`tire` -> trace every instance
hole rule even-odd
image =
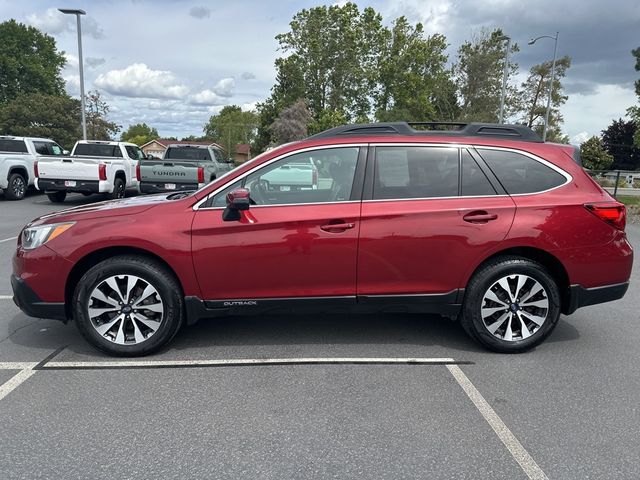
[[[65,191],[56,191],[54,192],[47,192],[46,194],[50,202],[55,203],[63,203],[66,198],[67,192]]]
[[[151,354],[166,345],[178,332],[184,320],[184,304],[180,286],[174,275],[161,264],[144,256],[130,255],[121,255],[103,261],[88,270],[79,281],[73,296],[73,315],[80,332],[91,345],[100,350],[114,356],[141,356]],[[131,294],[127,293],[131,281]],[[114,290],[110,285],[115,285],[119,291]]]
[[[9,176],[8,181],[7,187],[4,191],[6,199],[14,201],[17,200],[22,200],[25,196],[27,189],[27,182],[22,174],[18,173],[14,173]]]
[[[112,200],[120,199],[124,198],[125,194],[125,184],[122,178],[116,177],[114,181],[114,187],[112,192],[106,196],[110,199],[114,199]]]
[[[517,353],[526,351],[538,345],[553,331],[559,320],[561,307],[559,288],[555,280],[541,264],[525,258],[513,256],[502,256],[492,260],[480,268],[473,276],[467,285],[460,321],[466,332],[476,341],[488,349],[503,353]],[[510,288],[508,293],[505,287]]]

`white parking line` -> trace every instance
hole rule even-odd
[[[528,477],[532,480],[549,480],[546,475],[509,429],[495,412],[489,404],[471,382],[458,365],[446,365],[450,372],[485,419]]]
[[[35,362],[0,362],[0,370],[14,370],[31,369],[38,364]]]
[[[0,240],[0,243],[9,242],[7,241],[15,240],[19,237],[15,236],[13,237],[12,237]]]
[[[11,295],[0,295],[0,300],[10,300],[14,297]]]
[[[47,362],[42,369],[55,368],[93,369],[98,368],[166,368],[222,366],[268,365],[307,364],[375,364],[444,364],[456,362],[451,358],[381,358],[347,357],[323,358],[283,358],[261,359],[248,359],[244,358],[234,359],[190,360],[151,360],[97,361],[75,362],[71,361]]]
[[[36,370],[30,369],[24,369],[19,372],[6,382],[0,386],[0,400],[1,400],[34,374],[36,373]]]

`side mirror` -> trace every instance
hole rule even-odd
[[[223,221],[237,221],[241,219],[240,211],[245,211],[250,209],[250,193],[248,189],[239,188],[228,193],[226,198],[227,206],[222,214]]]
[[[70,151],[68,150],[63,150],[63,155],[69,155],[70,153]]]

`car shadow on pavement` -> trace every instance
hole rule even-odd
[[[182,329],[170,344],[158,352],[158,356],[171,357],[173,353],[179,353],[180,358],[198,357],[217,358],[260,357],[285,355],[324,356],[330,355],[351,356],[451,357],[457,360],[466,360],[466,353],[491,354],[469,338],[457,322],[435,315],[404,314],[346,315],[319,315],[273,315],[222,317],[215,319],[204,319],[193,325]],[[10,336],[3,341],[33,349],[55,349],[65,345],[68,353],[77,355],[106,357],[83,340],[73,322],[66,325],[56,321],[32,319],[19,313],[9,323]],[[577,340],[581,335],[572,324],[562,318],[558,326],[545,343],[568,342]]]

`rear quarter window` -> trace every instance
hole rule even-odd
[[[4,152],[21,153],[27,153],[27,148],[25,142],[22,140],[0,140],[0,151]]]
[[[478,152],[496,176],[508,194],[525,194],[541,192],[560,186],[567,181],[564,175],[536,160],[520,153],[510,151],[496,150],[477,148]]]

